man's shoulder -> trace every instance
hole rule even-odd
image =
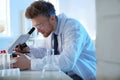
[[[64,27],[66,28],[70,28],[73,29],[71,28],[75,29],[79,29],[84,27],[79,21],[73,18],[68,18],[67,17],[66,22]]]

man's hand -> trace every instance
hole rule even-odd
[[[26,43],[22,44],[17,45],[15,49],[13,49],[17,52],[24,53],[29,53],[30,52],[30,48],[26,45]]]
[[[26,70],[30,69],[31,64],[31,60],[28,59],[24,54],[20,53],[15,53],[20,57],[16,57],[16,61],[17,60],[14,64],[13,62],[13,68],[20,68],[20,70]]]

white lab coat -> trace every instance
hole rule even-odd
[[[67,72],[71,72],[75,73],[80,76],[85,80],[95,80],[96,78],[96,64],[95,47],[93,42],[90,38],[88,34],[81,23],[80,23],[76,20],[69,18],[67,18],[64,14],[60,14],[58,17],[58,25],[56,30],[55,33],[58,34],[58,45],[59,43],[58,49],[60,53],[60,55],[55,55],[55,63],[57,63],[62,71]],[[53,47],[52,42],[52,34],[45,40],[45,44],[39,44],[42,46],[35,48],[31,48],[31,52],[30,54],[35,57],[31,59],[31,70],[42,70],[43,67],[46,63],[46,57],[44,57],[46,53],[46,48],[50,48]]]

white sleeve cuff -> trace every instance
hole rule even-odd
[[[45,60],[43,59],[31,59],[31,70],[42,70],[44,65],[45,65]]]

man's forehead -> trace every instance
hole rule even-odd
[[[44,16],[38,16],[32,19],[32,24],[35,26],[45,21],[43,20],[46,20],[46,17]]]

